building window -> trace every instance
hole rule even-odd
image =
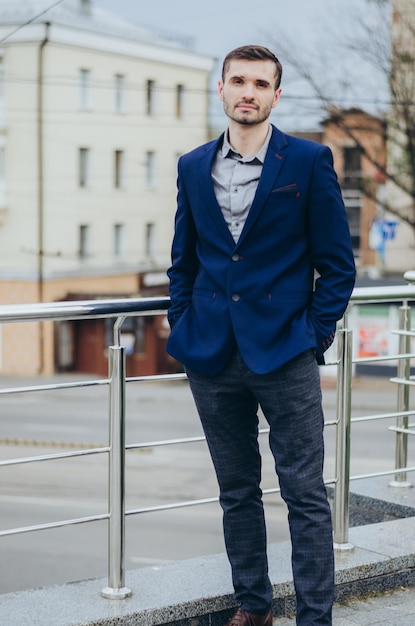
[[[87,224],[79,225],[79,257],[82,259],[86,259],[92,256],[91,226]]]
[[[88,148],[81,147],[83,148],[79,148],[79,186],[82,188],[86,188],[90,187],[91,179],[91,150]]]
[[[145,227],[145,253],[147,258],[154,258],[155,254],[155,223],[147,223]]]
[[[0,125],[5,125],[6,121],[6,84],[5,65],[5,61],[4,57],[0,54]]]
[[[1,54],[0,57],[0,103],[3,103],[3,101],[5,97],[5,62],[4,58]]]
[[[114,84],[115,100],[114,104],[116,113],[125,113],[127,109],[126,94],[127,96],[126,87],[126,79],[124,75],[120,74],[116,74],[114,80]]]
[[[87,69],[79,69],[79,108],[82,110],[92,110],[92,74],[91,70]]]
[[[361,244],[361,214],[362,198],[360,190],[343,190],[343,196],[351,237],[353,250],[356,256],[359,256]]]
[[[114,247],[113,249],[115,257],[120,258],[125,256],[125,225],[119,223],[114,225],[114,229],[113,233],[114,237],[113,242]]]
[[[91,15],[91,11],[92,9],[91,4],[91,0],[81,0],[80,3],[80,11],[85,15]]]
[[[345,147],[343,151],[344,164],[343,185],[344,189],[361,189],[362,182],[361,159],[361,152],[359,148],[355,146],[350,147]]]
[[[154,151],[148,151],[146,154],[146,185],[147,189],[155,189],[157,185],[156,159],[156,155]]]
[[[5,205],[6,201],[6,154],[5,137],[2,135],[0,135],[0,208]]]
[[[6,178],[5,159],[5,146],[0,144],[0,184],[5,182]]]
[[[362,196],[362,165],[361,163],[362,157],[360,148],[356,146],[346,146],[343,150],[343,177],[342,188],[344,201],[351,235],[352,245],[355,255],[359,257],[361,244],[361,218]]]
[[[6,154],[5,137],[4,135],[0,135],[0,185],[5,184],[6,180]]]
[[[155,115],[156,110],[155,93],[155,80],[147,80],[146,87],[146,114],[150,116]]]
[[[176,86],[176,116],[178,119],[182,119],[183,117],[184,112],[183,108],[184,100],[184,87],[181,83]]]
[[[125,154],[123,150],[115,150],[114,155],[114,184],[115,188],[120,189],[125,188]]]

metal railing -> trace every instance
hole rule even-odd
[[[343,320],[343,328],[337,331],[338,344],[337,373],[336,466],[333,511],[334,545],[337,550],[352,550],[353,546],[349,541],[349,505],[350,481],[365,478],[372,478],[380,476],[395,475],[395,479],[389,484],[394,487],[407,487],[411,485],[407,480],[407,472],[415,471],[415,467],[407,467],[408,435],[415,434],[415,425],[409,425],[408,420],[410,416],[415,414],[415,410],[411,411],[409,405],[409,387],[415,383],[410,374],[411,359],[415,358],[415,352],[410,352],[410,338],[415,335],[415,331],[411,331],[411,302],[415,302],[415,272],[405,272],[405,278],[409,284],[403,286],[355,288],[352,295],[348,309]],[[399,335],[398,353],[364,358],[353,358],[353,332],[349,325],[351,308],[360,304],[380,304],[378,303],[399,304],[399,328],[391,332]],[[387,419],[396,418],[396,426],[388,428],[396,433],[395,454],[395,470],[356,476],[350,476],[350,461],[351,453],[350,436],[352,423]],[[389,380],[397,384],[397,412],[352,418],[352,402],[353,364],[374,364],[386,361],[397,361],[397,376]]]
[[[410,351],[410,338],[415,335],[410,326],[410,302],[415,301],[415,286],[411,284],[403,287],[355,288],[348,311],[337,334],[338,342],[337,358],[333,364],[337,366],[337,396],[336,419],[330,424],[336,427],[336,452],[335,477],[325,482],[334,485],[333,523],[335,549],[348,551],[354,547],[349,543],[349,483],[355,479],[394,474],[393,486],[408,486],[407,472],[414,471],[415,467],[407,467],[408,434],[415,434],[415,427],[408,423],[409,417],[415,413],[409,406],[409,386],[415,384],[410,374],[410,360],[415,357]],[[127,316],[164,314],[170,303],[166,297],[70,302],[0,306],[0,323],[76,320],[87,318],[111,318],[115,319],[113,345],[108,347],[109,378],[104,379],[0,389],[0,395],[101,385],[108,385],[109,429],[109,445],[101,447],[67,451],[60,453],[0,461],[0,467],[21,464],[97,454],[108,454],[108,511],[104,514],[0,531],[0,537],[108,519],[108,584],[101,592],[103,597],[111,599],[125,598],[132,592],[125,584],[125,517],[150,510],[164,510],[218,501],[216,497],[157,506],[147,509],[125,511],[125,451],[145,444],[125,445],[125,383],[141,381],[167,381],[185,379],[185,374],[173,374],[156,376],[126,377],[125,360],[125,349],[121,344],[120,330]],[[383,302],[400,304],[399,339],[398,354],[354,360],[352,352],[353,332],[349,325],[350,311],[357,305],[367,303],[376,304]],[[363,476],[350,476],[350,431],[352,421],[377,420],[395,417],[396,454],[394,470]],[[397,384],[397,412],[351,418],[352,400],[353,366],[358,363],[373,363],[383,360],[398,360],[397,376],[391,380]],[[152,443],[151,445],[166,445],[201,441],[204,437],[191,437]],[[274,493],[280,489],[265,489],[263,493]]]

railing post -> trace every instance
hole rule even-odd
[[[334,545],[335,550],[353,550],[353,545],[348,541],[349,527],[349,493],[350,471],[350,443],[351,409],[352,363],[352,331],[347,328],[338,330],[338,366],[337,389],[337,418],[336,441],[336,479],[334,493],[333,515]]]
[[[108,586],[100,591],[103,597],[111,599],[120,599],[128,597],[132,594],[131,588],[125,587],[125,565],[124,561],[125,531],[125,348],[119,345],[108,347],[109,369],[109,382],[110,386],[109,399],[109,412],[110,430],[109,437],[110,441],[109,464],[109,516],[108,539]]]
[[[408,433],[396,432],[395,455],[395,469],[407,467],[408,445]],[[409,411],[409,385],[402,383],[398,383],[397,398],[397,412],[405,412]],[[411,327],[411,309],[406,302],[399,309],[399,331],[410,331]],[[410,376],[410,358],[402,359],[401,357],[398,362],[397,371],[397,375],[399,379],[409,380]],[[389,483],[392,487],[409,487],[413,485],[407,480],[407,472],[398,472],[395,476],[394,480]],[[399,337],[399,354],[408,354],[410,350],[410,338],[408,334],[401,334]],[[398,429],[408,429],[408,415],[397,417],[396,425]]]

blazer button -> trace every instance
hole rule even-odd
[[[231,258],[232,260],[232,261],[236,262],[240,260],[241,258],[239,254],[235,253],[236,254],[233,254]]]
[[[232,295],[231,298],[233,302],[239,302],[241,298],[239,294],[236,293]]]

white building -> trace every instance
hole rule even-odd
[[[0,5],[0,304],[30,302],[149,293],[149,284],[159,284],[157,294],[166,293],[165,271],[168,264],[175,208],[177,156],[208,140],[208,78],[214,60],[193,52],[188,41],[167,39],[99,9],[92,0],[68,0],[43,14],[47,2],[10,0]],[[77,344],[79,329],[75,324],[61,333],[69,339],[69,348],[62,357],[62,337],[46,325],[46,334],[26,325],[0,326],[0,373],[48,373],[63,367],[91,370]],[[145,346],[137,347],[136,364],[131,371],[146,367]],[[147,363],[148,369],[157,369],[156,365]]]

